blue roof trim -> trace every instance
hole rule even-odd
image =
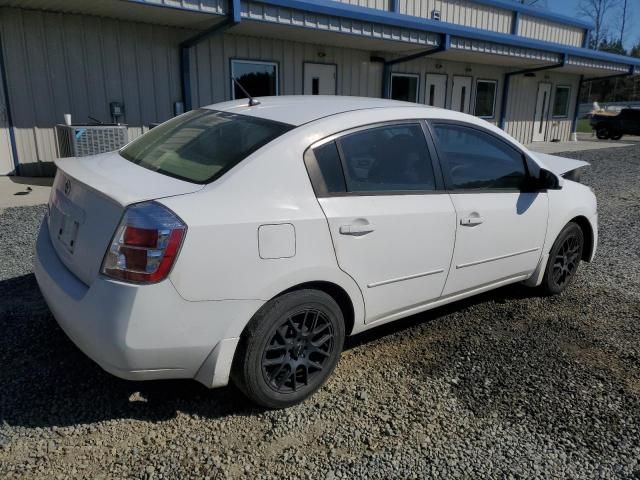
[[[590,22],[577,19],[566,15],[558,14],[542,9],[538,9],[511,1],[503,0],[470,0],[476,3],[519,12],[526,15],[540,18],[560,23],[587,29],[591,29],[595,26]]]
[[[635,65],[640,66],[640,58],[636,58],[583,48],[567,46],[513,35],[500,33],[443,22],[363,7],[355,6],[330,0],[252,0],[261,3],[304,11],[311,13],[347,18],[351,20],[375,23],[400,28],[404,28],[468,38],[518,47],[574,56],[627,65]]]

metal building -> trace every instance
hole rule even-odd
[[[0,174],[44,175],[52,171],[51,161],[59,155],[54,128],[68,112],[76,122],[87,122],[89,117],[111,121],[110,105],[116,101],[124,111],[119,120],[128,125],[130,139],[138,135],[154,123],[164,121],[181,110],[243,96],[231,79],[234,75],[254,96],[286,94],[322,94],[386,96],[469,112],[500,126],[522,142],[568,140],[575,128],[576,100],[583,80],[614,75],[632,75],[640,60],[586,49],[590,24],[503,0],[0,0]]]

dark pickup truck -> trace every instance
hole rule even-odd
[[[619,114],[615,115],[601,114],[593,114],[590,120],[590,125],[594,130],[598,139],[607,139],[618,140],[624,135],[640,135],[640,109],[634,109],[628,108],[621,110]]]

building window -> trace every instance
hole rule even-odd
[[[571,90],[569,86],[556,86],[553,107],[553,117],[568,117],[569,106],[570,90]]]
[[[419,75],[413,74],[409,74],[391,73],[391,99],[418,103]]]
[[[495,114],[496,93],[497,87],[497,81],[493,80],[478,80],[476,89],[475,110],[475,115],[481,118],[494,118]]]
[[[231,71],[232,77],[238,81],[251,97],[270,96],[274,96],[279,94],[278,68],[278,64],[274,62],[270,62],[247,60],[231,60]],[[232,79],[231,90],[233,99],[237,99],[246,98],[247,96],[237,84]]]

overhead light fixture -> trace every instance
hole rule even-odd
[[[438,64],[435,65],[435,68],[438,69],[442,69],[443,67],[443,65],[438,63]]]
[[[326,52],[320,51],[317,53],[318,57],[322,58],[326,57]]]

